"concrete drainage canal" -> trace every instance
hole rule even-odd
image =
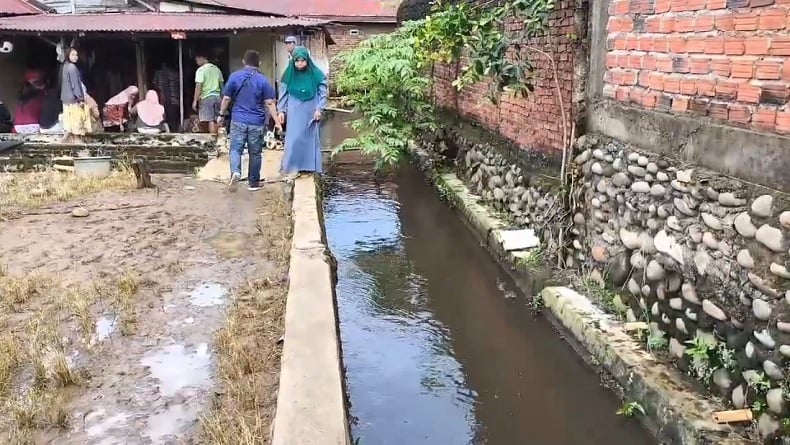
[[[416,168],[406,165],[387,179],[372,176],[372,165],[349,152],[332,162],[324,189],[324,217],[329,245],[338,262],[337,301],[352,433],[355,442],[364,445],[407,444],[435,444],[636,445],[657,443],[637,421],[616,415],[622,403],[544,318],[532,316],[525,299],[455,213],[441,201]],[[327,123],[328,144],[342,140],[343,128],[335,121]]]

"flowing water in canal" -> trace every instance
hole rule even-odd
[[[545,319],[531,315],[524,299],[461,220],[436,194],[413,166],[404,166],[388,179],[375,179],[371,166],[352,153],[338,158],[330,168],[325,189],[324,214],[329,245],[338,262],[337,299],[353,436],[362,445],[457,445],[476,444],[505,445],[655,445],[655,440],[634,420],[616,416],[621,403]],[[347,133],[337,118],[325,124],[325,146],[340,142]]]

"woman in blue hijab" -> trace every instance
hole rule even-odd
[[[327,87],[326,76],[322,70],[315,65],[306,48],[301,46],[294,49],[292,58],[281,80],[282,85],[278,108],[280,112],[280,122],[286,121],[285,149],[281,171],[287,176],[295,177],[302,173],[322,173],[322,163],[320,145],[320,121],[327,102]]]

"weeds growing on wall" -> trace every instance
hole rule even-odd
[[[377,158],[379,167],[396,164],[405,152],[409,143],[419,131],[435,129],[434,111],[430,91],[431,79],[427,72],[429,67],[438,62],[449,63],[467,58],[453,85],[459,89],[490,78],[489,98],[495,103],[505,91],[526,97],[533,89],[532,76],[534,68],[529,55],[534,52],[545,54],[526,45],[527,40],[545,32],[546,19],[555,6],[555,0],[491,0],[473,4],[462,2],[446,5],[439,0],[425,19],[406,23],[393,33],[372,37],[355,48],[338,56],[342,68],[336,79],[338,90],[361,116],[351,124],[359,135],[342,143],[334,153],[355,147]],[[522,25],[517,32],[505,31],[505,24],[516,22]]]

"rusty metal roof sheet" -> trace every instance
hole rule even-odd
[[[305,17],[309,16],[316,17],[332,17],[342,21],[343,19],[352,20],[357,19],[361,21],[373,19],[383,19],[395,22],[398,3],[396,0],[304,0],[300,1],[286,0],[185,0],[192,3],[262,13]]]
[[[46,12],[46,8],[42,8],[36,3],[29,2],[24,0],[0,0],[0,16],[13,15],[31,15]]]
[[[310,19],[221,14],[176,13],[99,13],[95,14],[51,14],[0,18],[0,31],[34,32],[39,33],[72,32],[133,32],[146,33],[179,31],[186,32],[199,32],[268,29],[309,26],[320,26],[328,22]]]

